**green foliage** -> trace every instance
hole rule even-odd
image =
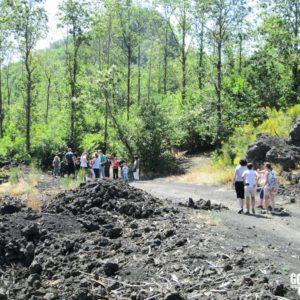
[[[222,144],[222,149],[216,152],[216,160],[220,164],[232,164],[245,154],[248,145],[259,131],[268,132],[282,136],[287,136],[291,124],[299,114],[299,106],[291,107],[298,99],[300,82],[298,40],[294,31],[296,18],[289,18],[289,8],[297,14],[293,1],[270,1],[272,5],[263,7],[258,29],[248,25],[245,17],[249,12],[245,1],[237,1],[235,6],[230,2],[214,0],[191,4],[187,1],[155,1],[146,5],[123,1],[95,1],[63,0],[59,7],[59,25],[68,30],[68,38],[51,45],[49,49],[36,51],[35,45],[44,33],[45,12],[40,5],[45,1],[33,0],[35,11],[32,18],[29,64],[32,75],[30,82],[31,100],[27,104],[28,96],[26,70],[23,60],[12,62],[9,53],[13,34],[18,32],[20,36],[20,54],[24,54],[24,41],[26,28],[23,9],[28,3],[17,1],[1,1],[5,22],[0,23],[0,60],[1,64],[0,117],[3,124],[3,137],[0,141],[0,157],[29,163],[33,158],[41,168],[50,168],[54,155],[62,156],[69,145],[77,154],[85,150],[90,154],[100,148],[127,160],[130,164],[134,155],[140,154],[144,172],[171,172],[177,168],[172,154],[178,150],[193,153],[215,148]],[[26,124],[31,126],[31,151],[26,150]],[[259,36],[263,42],[256,45],[251,39]],[[14,21],[13,6],[20,8]],[[31,117],[29,123],[25,108],[30,108]],[[221,47],[221,62],[218,57],[217,46]],[[35,28],[39,20],[43,21],[39,28]],[[216,22],[222,16],[222,22]],[[189,42],[189,36],[195,37]]]
[[[250,143],[254,142],[256,138],[256,134],[261,133],[268,133],[279,136],[279,137],[288,138],[290,130],[294,123],[297,118],[300,117],[300,105],[296,105],[285,111],[278,111],[275,109],[267,109],[266,112],[267,117],[266,120],[256,127],[253,122],[248,124],[241,127],[237,127],[232,136],[228,140],[227,142],[223,144],[221,150],[215,152],[213,156],[214,160],[217,165],[230,165],[237,164],[241,158],[245,157],[247,149]]]
[[[137,146],[137,150],[139,154],[142,159],[143,167],[149,172],[154,173],[158,173],[162,174],[166,171],[169,171],[173,164],[174,160],[168,151],[168,139],[169,133],[171,129],[168,123],[168,114],[166,110],[164,110],[162,106],[156,103],[152,102],[141,107],[140,112],[141,119],[142,121],[139,127],[137,134],[136,142]]]

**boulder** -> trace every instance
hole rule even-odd
[[[300,145],[300,118],[298,118],[295,124],[291,130],[290,133],[290,137],[291,143]]]
[[[263,164],[263,162],[268,161],[275,164],[280,164],[285,171],[295,168],[297,164],[300,160],[300,147],[298,147],[287,140],[267,133],[262,133],[257,135],[257,140],[249,146],[247,152],[246,157],[248,161],[251,161],[254,165],[259,166]]]

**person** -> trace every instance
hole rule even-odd
[[[124,181],[127,182],[128,182],[128,168],[126,162],[127,161],[124,161],[122,167],[122,176]]]
[[[263,204],[265,204],[265,208],[267,209],[269,205],[268,200],[265,196],[264,189],[265,183],[266,185],[267,177],[267,173],[266,162],[264,165],[264,169],[262,170],[258,170],[259,177],[260,181],[260,190],[259,195],[260,199],[259,203],[257,207],[258,208],[262,209],[263,208]]]
[[[60,158],[57,156],[55,156],[52,164],[53,166],[53,174],[55,178],[58,176],[60,176],[60,172],[61,166]]]
[[[80,167],[85,173],[87,176],[88,170],[88,162],[87,153],[88,152],[84,151],[81,156],[80,159]],[[86,176],[84,177],[84,181],[86,181]]]
[[[118,179],[118,173],[119,165],[119,161],[118,161],[116,156],[115,156],[112,163],[113,173],[113,179]]]
[[[98,178],[100,178],[100,159],[97,152],[96,154],[95,152],[95,156],[93,160],[93,169],[95,176],[96,180]]]
[[[109,178],[110,176],[110,167],[112,163],[110,159],[109,160],[108,156],[106,156],[106,161],[104,167],[105,177]]]
[[[265,164],[266,175],[266,179],[265,182],[263,186],[265,202],[268,209],[269,210],[273,213],[274,213],[275,207],[275,193],[276,195],[278,185],[276,175],[272,168],[271,163],[267,162]],[[270,203],[267,202],[270,200]]]
[[[257,182],[258,176],[257,172],[253,169],[253,164],[248,162],[247,166],[247,170],[245,171],[244,172],[242,176],[244,183],[245,189],[244,187],[245,192],[246,202],[246,206],[247,210],[245,214],[249,215],[250,213],[250,200],[251,198],[251,203],[252,213],[255,214],[255,197]]]
[[[74,159],[74,155],[71,148],[68,148],[68,150],[65,156],[65,158],[67,162],[67,168],[68,178],[72,173],[74,178],[75,178],[75,170]]]
[[[93,157],[89,162],[89,168],[90,166],[89,171],[89,177],[92,177],[90,178],[95,179],[95,175],[93,167],[95,155],[95,153]]]
[[[139,179],[140,162],[140,160],[138,156],[135,156],[134,163],[133,162],[133,167],[132,172],[133,170],[133,177],[135,181],[138,181]]]
[[[240,165],[235,168],[235,171],[232,183],[235,188],[236,194],[239,204],[240,208],[238,212],[239,214],[243,213],[244,207],[244,198],[245,193],[244,188],[244,182],[242,177],[244,173],[247,169],[247,160],[245,159],[241,159],[239,163]]]
[[[105,166],[106,162],[107,158],[106,160],[106,155],[103,153],[101,149],[100,148],[97,152],[98,156],[100,160],[100,177],[103,178],[105,177]]]

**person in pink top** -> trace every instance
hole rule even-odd
[[[112,165],[113,171],[113,179],[118,179],[118,174],[119,164],[119,160],[118,162],[117,157],[114,157]]]

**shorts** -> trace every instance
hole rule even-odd
[[[245,191],[244,188],[244,182],[238,181],[236,182],[235,183],[235,189],[237,197],[237,198],[244,199],[245,192],[243,191]]]
[[[254,187],[249,186],[245,186],[245,196],[248,197],[255,197],[256,193],[256,188]]]

